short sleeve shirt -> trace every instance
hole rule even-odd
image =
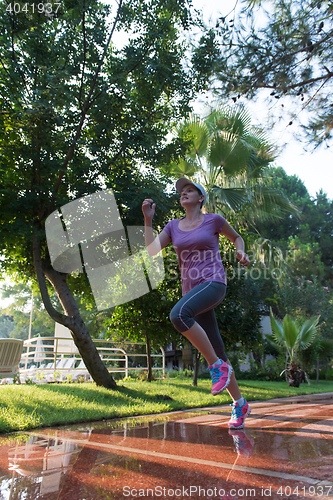
[[[184,295],[197,285],[207,281],[216,281],[226,284],[226,277],[219,250],[219,235],[225,222],[224,218],[217,214],[204,214],[204,221],[197,227],[189,231],[182,231],[178,226],[180,219],[174,219],[167,223],[164,229],[171,239],[173,245],[178,258],[178,261],[181,274],[182,294]]]

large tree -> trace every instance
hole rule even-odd
[[[37,278],[45,308],[53,320],[68,327],[90,373],[97,384],[112,388],[117,386],[100,359],[73,296],[69,283],[73,277],[52,267],[45,237],[45,222],[48,216],[69,202],[111,186],[117,195],[117,177],[126,173],[129,183],[136,174],[138,164],[145,162],[153,166],[162,161],[168,161],[181,150],[175,141],[166,147],[165,136],[172,123],[189,110],[189,102],[201,84],[184,69],[185,46],[179,36],[180,30],[189,30],[192,22],[187,0],[118,1],[109,6],[97,0],[65,0],[60,4],[54,3],[44,11],[31,4],[18,1],[16,10],[8,1],[0,5],[0,207],[1,233],[0,238],[1,270],[21,280]],[[48,293],[45,278],[53,285],[64,311],[54,309]],[[118,47],[113,40],[116,33],[125,33],[124,43]]]
[[[241,96],[252,98],[260,93],[271,100],[271,106],[278,99],[285,117],[286,125],[296,122],[301,111],[305,108],[309,112],[307,128],[309,143],[314,141],[319,144],[332,138],[333,108],[332,88],[333,82],[333,57],[332,42],[333,38],[332,5],[331,1],[313,0],[244,0],[242,10],[236,1],[234,9],[227,8],[225,15],[220,18],[214,27],[208,29],[208,36],[203,37],[193,60],[194,66],[206,55],[211,55],[206,59],[212,76],[212,87],[223,97],[230,96],[235,102]],[[289,103],[291,102],[291,117],[286,117]],[[290,96],[291,101],[282,98]]]

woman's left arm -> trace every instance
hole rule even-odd
[[[245,252],[245,247],[243,238],[239,235],[227,221],[225,221],[222,227],[221,233],[229,239],[235,246],[237,252],[236,256],[239,260],[242,265],[247,267],[250,263],[248,256]]]

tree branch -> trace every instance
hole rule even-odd
[[[327,80],[322,83],[322,84],[316,91],[308,100],[303,106],[299,112],[296,116],[297,118],[298,116],[315,97],[316,95],[327,82],[330,78],[330,76]]]
[[[290,90],[313,83],[318,82],[322,80],[325,80],[324,84],[331,78],[333,77],[333,72],[329,73],[316,78],[314,78],[304,81],[299,82],[294,84],[283,87],[283,91],[287,91]],[[264,84],[259,88],[264,88],[277,90],[280,88],[272,85]]]

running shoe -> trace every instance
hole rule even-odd
[[[241,429],[229,429],[229,433],[232,437],[234,442],[235,450],[239,456],[242,456],[248,458],[252,453],[254,442],[253,438],[249,438],[247,435],[245,430]]]
[[[214,395],[216,395],[223,391],[230,383],[230,379],[233,369],[230,365],[220,360],[221,362],[218,366],[210,365],[208,367],[212,380],[212,384],[213,382],[211,393]]]
[[[235,403],[230,405],[233,409],[232,411],[231,418],[228,424],[229,428],[234,429],[240,429],[244,427],[245,422],[245,418],[251,413],[251,409],[248,404],[246,400],[244,398],[244,403],[240,406],[236,401]]]

